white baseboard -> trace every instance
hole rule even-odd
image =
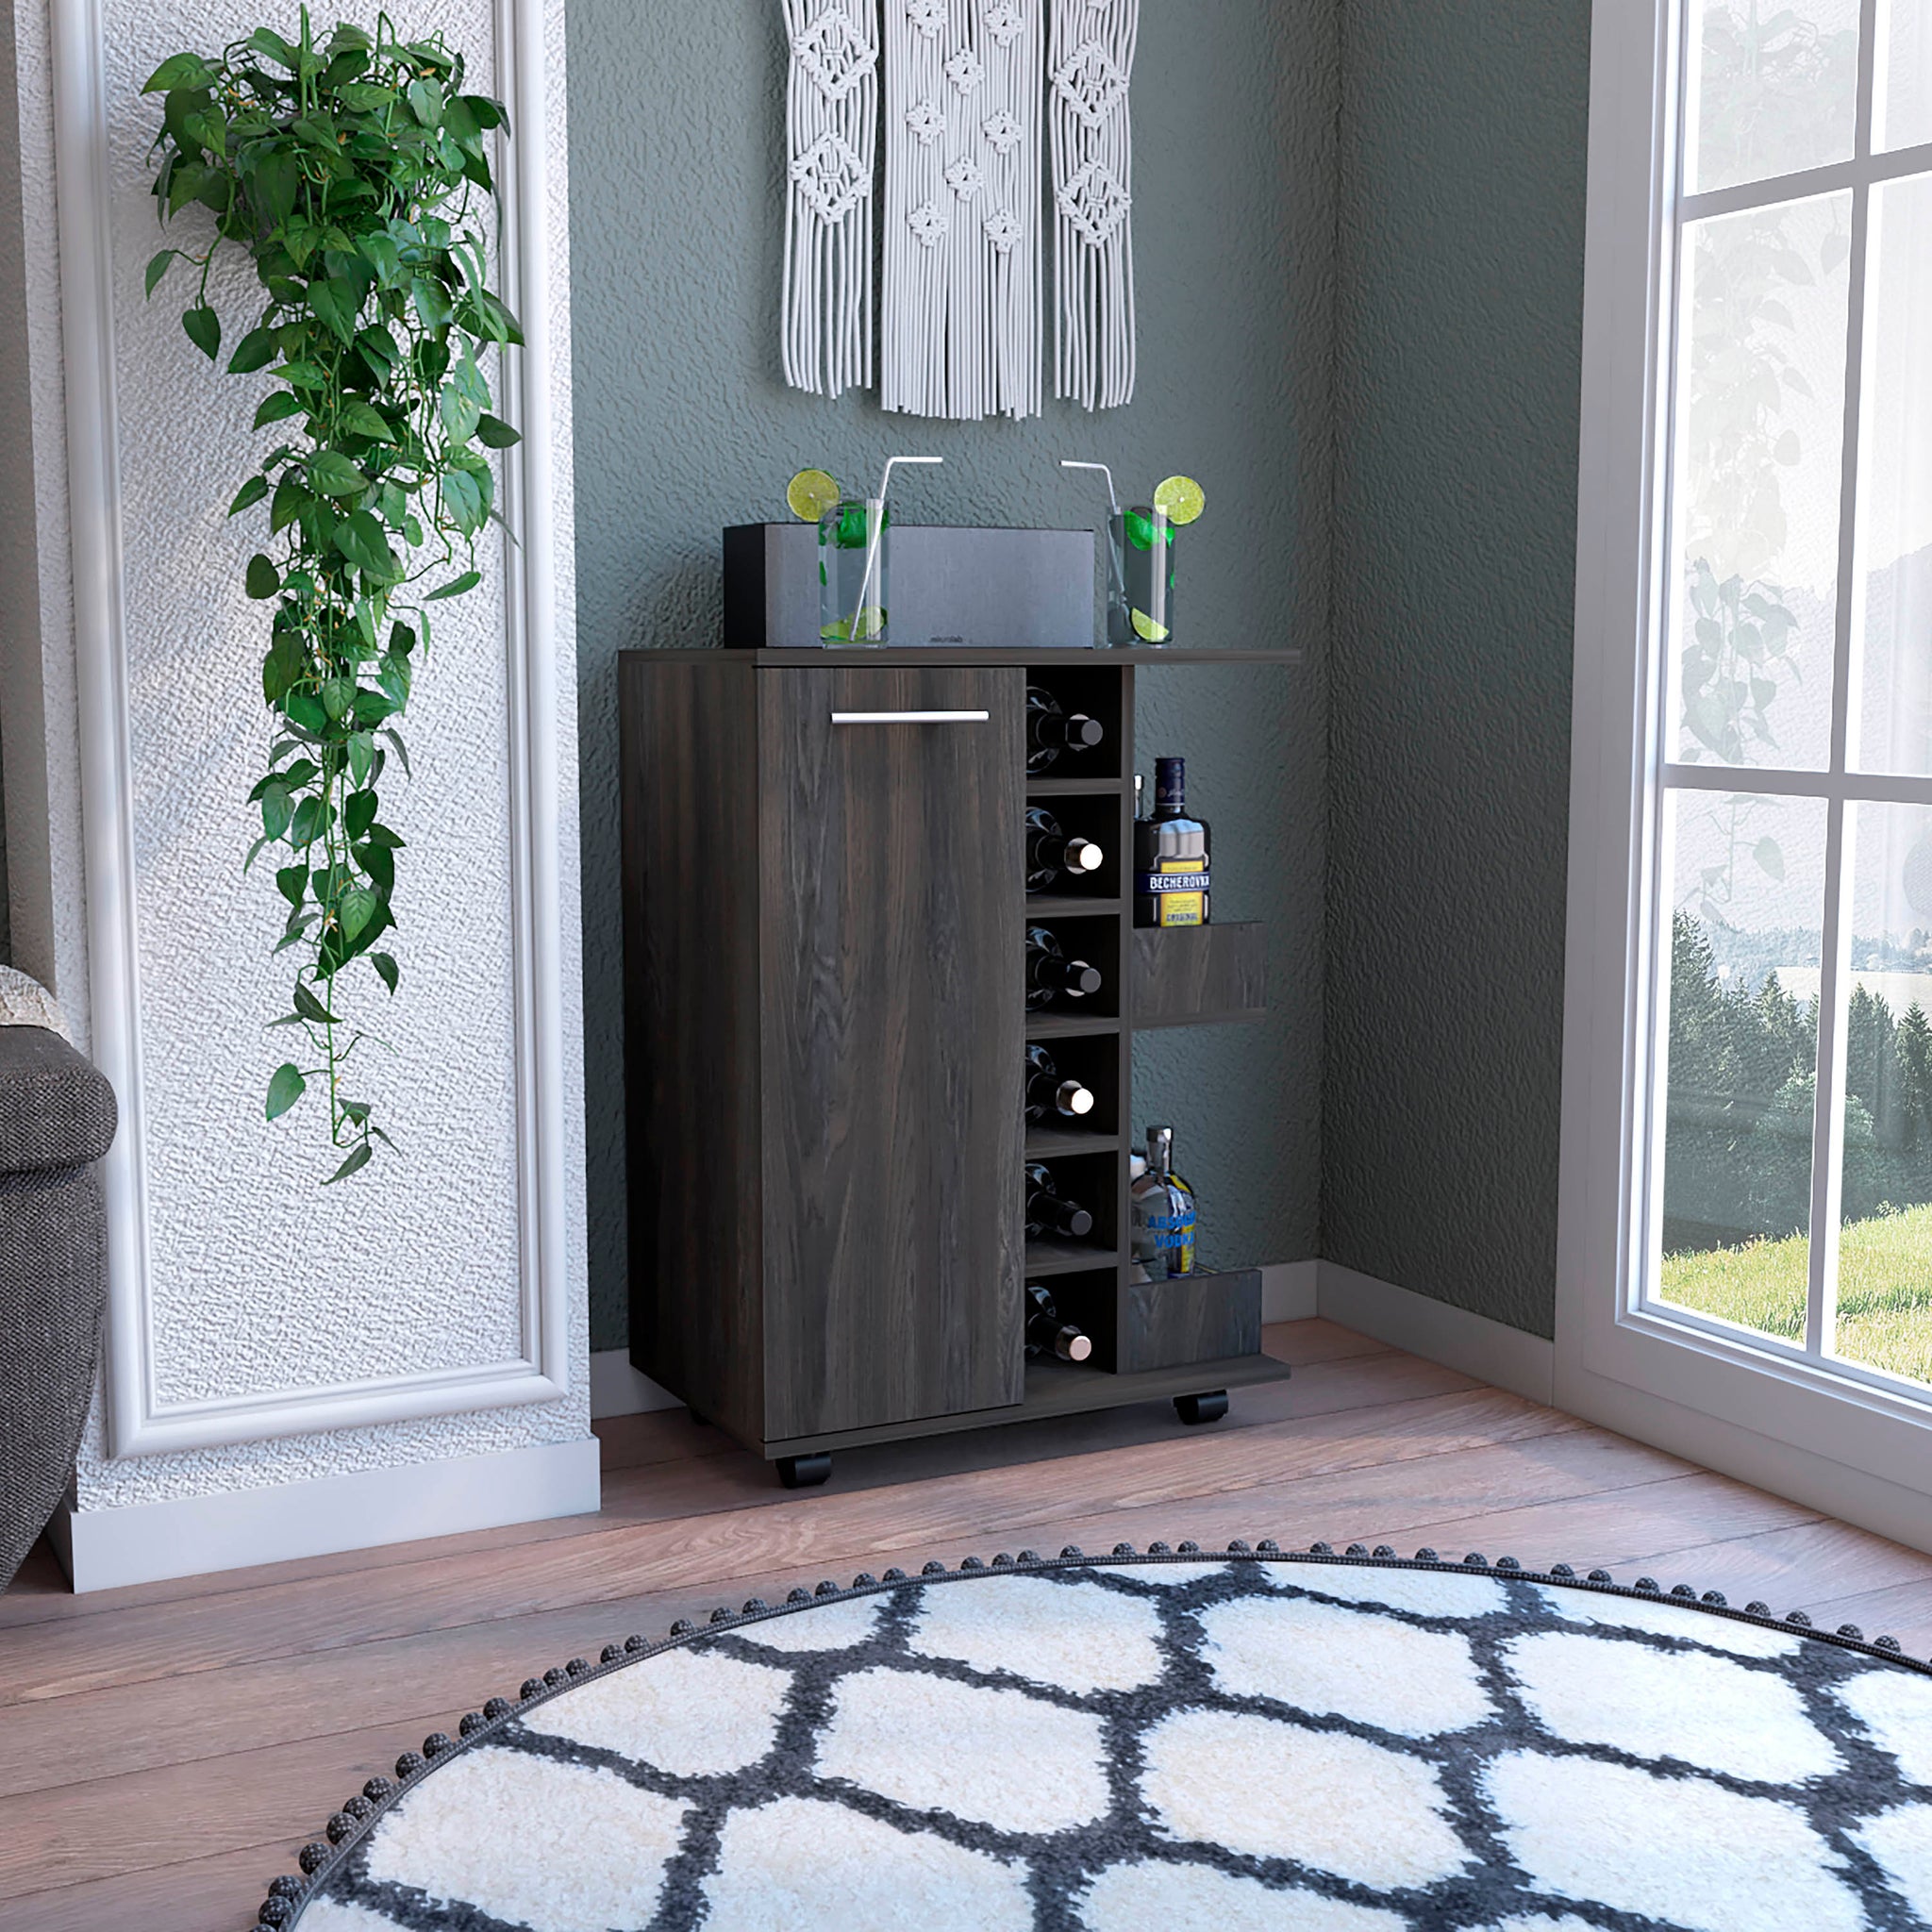
[[[1932,1483],[1927,1483],[1923,1457],[1901,1456],[1900,1472],[1919,1479],[1915,1488],[1597,1374],[1564,1358],[1557,1374],[1557,1405],[1571,1414],[1915,1549],[1932,1554]]]
[[[1554,1401],[1555,1343],[1474,1313],[1324,1259],[1318,1265],[1318,1307],[1321,1317],[1544,1405]]]
[[[578,1441],[326,1477],[292,1484],[100,1510],[58,1512],[51,1533],[76,1593],[598,1510],[600,1501],[599,1443],[588,1436]]]
[[[1321,1265],[1317,1260],[1309,1259],[1290,1263],[1264,1265],[1260,1271],[1262,1277],[1262,1318],[1265,1324],[1310,1319],[1318,1313],[1318,1272]]]
[[[590,1412],[592,1420],[647,1412],[684,1406],[681,1400],[633,1368],[626,1349],[594,1351],[590,1357]]]

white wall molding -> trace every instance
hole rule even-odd
[[[1553,1401],[1555,1345],[1551,1341],[1449,1304],[1325,1260],[1319,1264],[1318,1307],[1321,1317],[1546,1406]]]
[[[593,1352],[590,1358],[590,1410],[591,1421],[684,1407],[683,1401],[633,1368],[626,1348]]]
[[[179,1402],[163,1400],[157,1384],[146,1174],[130,733],[110,240],[112,202],[102,0],[64,0],[51,9],[58,198],[93,1057],[116,1091],[123,1124],[105,1168],[110,1256],[105,1379],[108,1452],[116,1457],[178,1451],[561,1399],[568,1393],[573,1281],[568,1258],[569,1174],[559,842],[554,501],[545,17],[544,0],[492,0],[498,76],[517,137],[498,156],[505,227],[504,287],[526,337],[506,374],[504,407],[524,439],[504,462],[504,513],[516,541],[506,547],[515,1087],[520,1286],[518,1354],[472,1365]]]
[[[600,1507],[599,1446],[593,1437],[274,1486],[95,1510],[60,1510],[50,1532],[77,1593],[473,1531],[560,1516],[593,1513]]]

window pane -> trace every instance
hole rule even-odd
[[[1832,1350],[1842,1358],[1932,1384],[1932,808],[1868,804],[1855,808],[1851,955],[1838,1313]]]
[[[1851,158],[1855,132],[1859,7],[1857,0],[1797,0],[1790,8],[1751,0],[1690,0],[1690,125],[1687,130],[1687,190],[1691,192],[1771,177]]]
[[[1874,144],[1881,149],[1896,149],[1932,142],[1932,0],[1880,0],[1880,28],[1875,40],[1884,60],[1876,90]]]
[[[1667,852],[1673,852],[1667,1090],[1658,1300],[1795,1342],[1804,1340],[1808,1277],[1808,1233],[1825,813],[1823,801],[1678,791],[1667,803]]]
[[[1850,195],[1842,192],[1707,220],[1686,228],[1684,305],[1679,333],[1675,517],[1682,596],[1677,615],[1677,757],[1687,761],[1821,769],[1827,761],[1837,593]]]
[[[1868,242],[1867,355],[1862,386],[1857,542],[1861,600],[1855,616],[1855,646],[1860,677],[1856,763],[1868,771],[1932,774],[1932,177],[1919,176],[1874,189]]]

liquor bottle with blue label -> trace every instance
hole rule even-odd
[[[1132,1273],[1135,1280],[1159,1280],[1194,1273],[1198,1219],[1193,1190],[1172,1170],[1173,1129],[1161,1124],[1148,1128],[1146,1159],[1136,1159],[1130,1189]]]
[[[1185,795],[1185,760],[1170,756],[1156,760],[1156,800],[1153,817],[1135,821],[1135,926],[1140,927],[1201,926],[1210,922],[1209,826],[1187,813]]]

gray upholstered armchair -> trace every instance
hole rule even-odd
[[[106,1291],[105,1228],[99,1164],[114,1136],[117,1106],[108,1081],[57,1032],[33,1024],[0,1024],[0,1588],[8,1581],[50,1518],[69,1482],[93,1384]]]

